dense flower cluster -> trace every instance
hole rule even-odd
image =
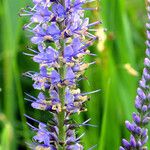
[[[138,112],[137,113],[133,113],[132,118],[133,118],[133,122],[131,123],[128,121],[125,122],[126,126],[126,127],[131,133],[130,140],[128,141],[125,139],[122,140],[123,147],[122,145],[120,148],[120,150],[147,150],[147,148],[145,145],[148,139],[148,130],[146,127],[146,126],[150,121],[150,25],[149,21],[146,25],[147,29],[147,37],[148,39],[146,43],[147,43],[146,57],[144,62],[145,66],[144,70],[143,71],[142,79],[140,80],[138,89],[137,90],[137,95],[135,101],[135,106]],[[148,18],[150,21],[150,8],[149,6],[147,7],[148,13]],[[150,5],[150,2],[149,3]]]
[[[95,62],[89,63],[84,62],[84,55],[94,55],[87,49],[97,38],[93,34],[89,33],[90,28],[100,23],[99,21],[93,23],[89,23],[89,18],[85,18],[84,13],[85,10],[91,10],[91,8],[82,8],[85,3],[91,2],[94,0],[33,0],[34,6],[32,7],[28,6],[27,8],[22,10],[21,16],[30,16],[30,22],[24,26],[24,29],[29,31],[32,33],[31,42],[37,46],[37,50],[32,49],[28,48],[34,54],[25,53],[25,54],[33,57],[33,61],[39,64],[39,72],[29,71],[24,74],[31,78],[34,82],[33,87],[40,91],[37,97],[27,94],[28,98],[26,100],[30,101],[33,108],[49,112],[53,115],[53,119],[47,123],[40,122],[26,115],[27,118],[32,120],[38,123],[40,127],[35,127],[28,123],[28,124],[37,134],[33,138],[34,142],[32,146],[33,149],[40,150],[40,149],[44,150],[82,150],[83,146],[79,143],[81,136],[77,137],[75,133],[75,129],[80,125],[70,122],[70,115],[75,113],[79,113],[86,110],[85,102],[89,99],[87,95],[93,93],[93,92],[82,93],[78,87],[78,82],[83,79],[83,75],[86,69]],[[88,122],[84,122],[83,125],[87,123]]]

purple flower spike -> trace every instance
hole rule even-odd
[[[146,127],[146,126],[150,121],[149,113],[150,107],[150,85],[149,87],[150,79],[150,31],[149,24],[147,24],[147,40],[146,45],[147,43],[146,56],[146,57],[144,61],[145,68],[144,66],[142,78],[139,83],[139,87],[137,89],[137,95],[135,101],[135,106],[137,110],[137,113],[133,113],[132,118],[133,118],[133,122],[131,123],[128,121],[126,121],[126,128],[131,132],[130,141],[124,140],[124,139],[122,140],[123,146],[120,147],[120,150],[142,150],[147,150],[146,144],[148,139],[148,131]],[[148,13],[148,20],[150,20],[150,19],[149,15],[150,11],[149,9],[147,9]],[[150,4],[150,1],[148,1],[148,8]]]
[[[29,6],[25,8],[28,10],[22,10],[22,14],[19,16],[30,16],[29,23],[24,26],[24,29],[32,33],[30,41],[34,44],[35,49],[28,48],[33,54],[24,53],[33,57],[33,61],[38,64],[39,68],[39,72],[31,71],[27,72],[26,76],[31,78],[33,81],[33,88],[39,91],[37,98],[28,94],[26,100],[30,102],[32,107],[41,111],[41,115],[42,117],[45,111],[49,112],[52,116],[51,120],[46,120],[47,124],[44,124],[39,121],[33,119],[31,120],[36,122],[36,124],[39,123],[39,127],[35,127],[31,124],[27,123],[37,134],[33,137],[34,141],[32,145],[34,145],[32,149],[40,150],[83,150],[84,148],[80,143],[81,136],[77,137],[75,129],[79,126],[75,121],[71,121],[71,117],[73,114],[82,112],[87,110],[85,103],[87,102],[89,94],[95,93],[95,91],[91,92],[82,93],[79,87],[78,82],[82,77],[86,69],[94,63],[84,63],[84,56],[89,55],[93,56],[88,49],[98,37],[89,32],[89,28],[99,24],[99,20],[93,23],[89,23],[89,18],[84,17],[85,8],[84,4],[94,1],[88,0],[32,0],[34,7]],[[138,123],[139,119],[138,116],[134,116],[134,118]],[[148,60],[145,60],[146,64],[148,65]],[[142,94],[139,96],[143,96],[143,92]],[[148,77],[146,73],[144,74]],[[130,141],[133,143],[133,140]]]

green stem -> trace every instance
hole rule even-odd
[[[64,123],[65,117],[65,113],[62,109],[62,111],[58,113],[58,124],[59,134],[58,136],[60,144],[59,142],[59,149],[57,150],[65,150],[65,145],[64,147],[65,139],[65,130]],[[61,102],[61,106],[63,109],[65,102],[64,103],[65,98],[65,87],[60,87],[59,90],[59,97]],[[60,67],[59,72],[62,79],[64,78],[64,71],[65,71],[62,63],[60,61]]]
[[[65,136],[66,138],[65,131],[64,123],[65,117],[65,113],[62,109],[62,111],[58,113],[58,122],[59,136],[58,134],[59,141],[58,150],[65,150]],[[59,87],[59,96],[61,103],[61,107],[64,108],[65,102],[65,86],[61,87]],[[64,79],[65,73],[65,67],[62,61],[60,59],[59,65],[60,63],[59,73],[61,77],[61,79]],[[60,39],[60,46],[61,44],[60,53],[60,57],[63,57],[64,45],[64,40],[62,39]],[[60,22],[62,23],[59,23],[59,27],[61,31],[62,30],[64,29],[64,22]],[[61,0],[61,4],[65,7],[65,5],[64,0]]]

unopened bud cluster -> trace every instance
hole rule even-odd
[[[146,25],[147,29],[147,40],[146,45],[147,43],[146,57],[144,61],[144,65],[145,65],[143,72],[142,78],[139,83],[139,86],[137,90],[137,95],[135,101],[135,106],[137,110],[137,113],[134,112],[132,116],[133,120],[133,122],[132,123],[128,121],[125,122],[126,126],[126,127],[131,133],[130,140],[128,141],[125,139],[122,140],[123,147],[122,145],[120,148],[120,150],[147,150],[147,147],[144,145],[147,143],[148,139],[148,130],[146,127],[146,126],[150,121],[150,7],[148,6],[147,8],[148,14],[148,21],[149,21]],[[150,2],[148,2],[148,5],[150,4]]]

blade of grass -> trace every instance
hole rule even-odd
[[[13,128],[10,123],[6,123],[3,129],[1,137],[1,145],[0,143],[1,147],[1,150],[8,150],[12,149],[13,135],[14,134],[13,131],[14,133]]]
[[[18,69],[17,60],[18,46],[17,46],[20,34],[21,28],[21,22],[18,21],[18,14],[19,10],[21,7],[21,2],[14,1],[8,0],[4,0],[6,1],[3,1],[4,12],[3,32],[3,36],[4,60],[4,68],[4,95],[5,107],[5,111],[9,120],[10,120],[13,125],[15,124],[16,116],[15,112],[17,108],[16,105],[16,100],[15,96],[17,95],[18,99],[19,108],[22,121],[23,129],[23,135],[26,139],[27,141],[28,137],[28,129],[25,122],[26,122],[26,120],[23,116],[23,115],[25,112],[24,104],[23,100],[22,91],[20,80],[20,77]],[[16,87],[14,85],[15,83]]]

